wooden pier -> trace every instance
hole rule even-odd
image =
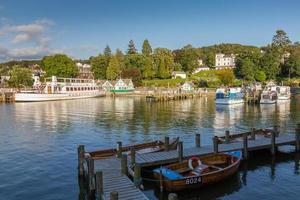
[[[249,104],[259,104],[260,102],[261,95],[262,91],[257,91],[255,92],[246,92],[244,98],[245,102]]]
[[[294,134],[279,134],[277,126],[274,129],[269,137],[258,136],[256,137],[252,134],[244,133],[240,141],[230,142],[219,144],[219,139],[216,135],[212,139],[212,145],[201,146],[201,138],[200,134],[195,134],[195,147],[190,146],[186,148],[183,147],[183,142],[179,142],[177,150],[173,150],[143,154],[137,154],[133,149],[129,157],[124,154],[118,153],[118,157],[114,157],[98,160],[94,160],[86,155],[84,151],[84,146],[79,146],[78,151],[78,167],[80,176],[87,174],[90,193],[94,193],[96,197],[102,200],[110,199],[114,200],[118,199],[148,199],[139,188],[141,187],[143,178],[141,175],[145,167],[153,167],[168,164],[192,157],[193,156],[197,156],[240,150],[243,152],[243,159],[248,159],[249,152],[263,149],[270,150],[271,155],[276,155],[277,147],[285,145],[295,145],[295,151],[300,151],[300,124],[298,124]],[[177,198],[176,194],[170,194],[168,199],[175,199]],[[118,142],[118,149],[122,148],[121,142]],[[87,164],[87,169],[84,168],[85,161]],[[127,177],[132,176],[133,182]],[[225,135],[229,136],[229,132],[227,130]],[[168,136],[164,139],[168,142]]]
[[[0,103],[10,103],[15,102],[15,93],[10,91],[0,91]]]

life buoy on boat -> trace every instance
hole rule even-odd
[[[188,164],[189,168],[193,170],[195,168],[193,166],[193,162],[197,162],[199,167],[202,163],[198,157],[193,157],[188,160]]]

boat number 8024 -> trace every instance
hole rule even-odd
[[[201,183],[201,177],[194,177],[186,179],[186,185],[194,184]]]

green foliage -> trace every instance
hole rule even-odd
[[[144,57],[143,73],[143,78],[147,79],[151,79],[155,77],[155,68],[153,59],[150,55],[149,57]]]
[[[132,40],[130,40],[128,46],[127,54],[136,54],[137,53],[137,49],[135,47],[134,41]]]
[[[254,77],[255,65],[252,60],[248,57],[238,57],[236,61],[236,67],[235,71],[238,77],[242,78],[246,80],[250,80],[250,81],[254,80]]]
[[[122,73],[121,77],[124,78],[128,78],[132,79],[133,83],[135,86],[139,86],[141,85],[141,81],[142,77],[140,70],[136,68],[133,68],[129,69],[124,69],[122,72]]]
[[[256,81],[260,82],[264,82],[266,79],[266,75],[263,71],[257,70],[254,77]]]
[[[143,68],[144,62],[144,56],[140,54],[128,54],[127,56],[126,54],[125,61],[125,65],[127,69],[137,68],[139,69]]]
[[[148,40],[146,39],[145,39],[142,46],[142,53],[146,56],[150,56],[152,53],[152,49],[150,45]]]
[[[42,66],[43,68],[46,72],[46,76],[54,76],[70,78],[76,77],[78,75],[79,71],[75,64],[75,63],[72,59],[65,55],[61,54],[55,54],[57,55],[49,56],[45,56],[42,60]]]
[[[280,30],[277,30],[275,35],[273,36],[272,45],[276,46],[280,48],[284,48],[290,45],[291,43],[291,42],[287,34],[284,30],[278,29]]]
[[[14,66],[12,70],[9,72],[10,78],[8,82],[8,83],[10,87],[21,88],[25,86],[26,87],[31,87],[33,84],[32,73],[30,69],[17,66]]]
[[[219,81],[220,79],[221,83],[227,86],[228,86],[232,85],[235,79],[235,77],[233,71],[234,70],[226,69],[224,70],[219,70],[218,69],[217,74],[219,77]]]
[[[280,53],[276,47],[269,46],[266,50],[266,51],[263,55],[260,60],[260,68],[265,74],[267,79],[270,80],[275,79],[278,74],[279,74],[280,70],[280,63],[281,57]]]
[[[91,72],[92,70],[95,79],[106,79],[106,72],[108,65],[109,61],[106,56],[102,55],[98,55],[100,56],[92,57],[90,58],[91,68]]]
[[[160,78],[165,79],[170,77],[172,72],[174,71],[174,58],[172,53],[169,49],[163,48],[156,48],[154,51],[154,61],[157,68],[157,77]]]
[[[104,55],[105,56],[109,58],[112,56],[112,53],[110,48],[107,44],[106,46],[103,53]]]
[[[120,66],[120,67],[122,70],[125,69],[125,57],[123,53],[120,49],[117,49],[115,55],[117,58],[119,62]]]
[[[285,66],[287,69],[289,76],[294,77],[300,76],[300,46],[297,46],[293,51],[287,60]]]
[[[109,64],[106,71],[106,77],[109,79],[114,80],[120,76],[122,71],[121,72],[120,64],[116,56],[112,56],[109,62]]]
[[[179,51],[181,51],[179,55],[178,61],[181,65],[183,70],[190,73],[192,72],[199,66],[198,61],[199,57],[197,53],[197,49],[194,48],[190,45],[188,45],[186,46]]]

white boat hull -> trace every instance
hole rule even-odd
[[[228,105],[239,104],[243,104],[244,102],[244,100],[242,99],[227,99],[223,98],[225,99],[216,99],[215,102],[216,104],[221,105]]]
[[[276,102],[276,100],[265,99],[261,99],[260,102],[260,104],[275,104]]]
[[[290,96],[286,95],[287,96],[278,96],[278,100],[285,101],[286,100],[290,100]]]
[[[105,96],[105,92],[101,91],[96,91],[92,92],[78,93],[74,93],[54,94],[49,94],[29,93],[16,93],[15,96],[15,101],[18,102],[37,102],[48,101],[67,100],[78,99],[87,98],[91,98],[96,97]]]

